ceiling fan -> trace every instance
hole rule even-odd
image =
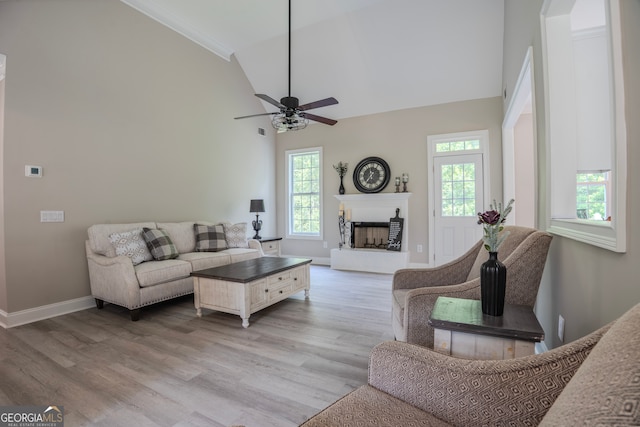
[[[259,98],[279,108],[280,111],[236,117],[234,119],[241,119],[266,115],[275,115],[272,119],[272,125],[279,133],[291,130],[299,130],[305,128],[310,120],[333,126],[338,121],[306,112],[313,109],[331,105],[338,104],[338,101],[333,97],[331,97],[301,105],[299,105],[299,99],[291,96],[291,0],[289,0],[288,45],[288,96],[281,98],[279,102],[267,95],[263,94],[254,94]]]

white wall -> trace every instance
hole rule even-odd
[[[391,169],[392,181],[383,192],[394,192],[393,178],[405,172],[409,174],[408,190],[413,193],[409,201],[410,226],[407,247],[411,254],[410,262],[414,264],[426,264],[429,250],[428,222],[431,218],[427,206],[427,195],[430,190],[427,167],[427,136],[432,135],[488,129],[490,142],[490,166],[489,171],[491,184],[490,199],[502,199],[501,141],[502,106],[500,97],[495,97],[384,113],[341,120],[334,126],[315,124],[302,131],[279,134],[277,138],[277,164],[278,230],[282,236],[285,229],[285,150],[309,147],[322,146],[324,154],[324,239],[328,247],[323,249],[323,241],[313,241],[286,239],[282,243],[283,253],[326,259],[330,257],[329,249],[338,247],[339,234],[337,222],[338,202],[334,195],[338,194],[339,178],[332,166],[340,161],[349,162],[349,170],[344,179],[346,194],[357,193],[352,180],[353,169],[361,159],[371,156],[378,156],[387,161]],[[423,253],[417,253],[417,245],[423,245]]]
[[[266,118],[236,122],[232,117],[262,108],[236,60],[228,62],[120,2],[109,0],[49,0],[37,1],[0,2],[0,51],[6,55],[4,148],[3,152],[5,249],[7,301],[4,310],[10,313],[90,295],[84,244],[87,229],[91,224],[141,221],[222,220],[249,222],[255,217],[248,212],[251,198],[265,198],[264,229],[275,229],[275,135]],[[38,221],[40,210],[64,210],[65,223],[43,224]],[[24,164],[44,166],[43,178],[24,177]],[[257,135],[257,126],[267,129],[267,137]]]

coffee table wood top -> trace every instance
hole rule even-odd
[[[231,282],[246,283],[250,282],[299,266],[310,263],[312,259],[296,258],[262,257],[238,262],[222,266],[192,272],[191,276],[229,281]]]

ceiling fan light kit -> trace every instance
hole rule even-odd
[[[280,133],[290,131],[300,130],[306,128],[310,120],[333,126],[338,121],[306,112],[308,110],[338,104],[338,102],[335,98],[331,97],[309,103],[303,105],[299,105],[299,99],[291,96],[291,0],[289,0],[288,55],[288,88],[289,96],[281,98],[280,103],[266,94],[254,94],[259,98],[279,108],[279,112],[273,112],[237,117],[234,119],[241,119],[265,115],[273,115],[272,122],[272,126]]]

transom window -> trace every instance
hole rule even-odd
[[[322,148],[317,148],[287,151],[288,199],[288,237],[309,238],[322,238],[321,202],[322,162]]]
[[[444,142],[438,142],[435,148],[437,153],[441,153],[461,151],[472,150],[480,150],[480,139],[473,139],[471,140],[450,141]]]

